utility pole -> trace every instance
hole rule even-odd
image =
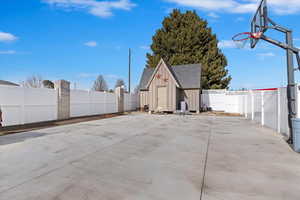
[[[129,59],[128,74],[128,91],[130,94],[131,90],[131,50],[129,47]]]

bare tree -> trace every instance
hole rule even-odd
[[[126,90],[126,86],[124,80],[122,79],[117,79],[115,86],[115,88],[120,87],[122,87],[123,85],[124,89],[125,90]]]
[[[23,87],[34,88],[42,88],[43,86],[43,80],[41,76],[37,75],[33,75],[29,77],[23,82],[22,83]]]
[[[97,91],[107,91],[108,89],[108,87],[106,81],[102,75],[99,75],[96,80],[95,80],[93,85],[92,90]]]
[[[139,85],[137,86],[136,86],[134,90],[134,94],[138,94],[140,90],[140,85]]]

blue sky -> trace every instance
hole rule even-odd
[[[247,48],[243,50],[235,48],[230,40],[233,34],[250,30],[249,24],[257,4],[258,0],[123,0],[28,0],[24,1],[16,0],[2,0],[0,8],[0,79],[19,82],[34,74],[40,75],[45,79],[55,80],[60,79],[65,79],[77,84],[77,88],[89,89],[93,81],[98,74],[103,74],[112,88],[117,78],[127,79],[128,47],[133,49],[132,77],[133,87],[138,84],[143,69],[146,61],[146,53],[150,51],[149,46],[155,30],[161,27],[162,20],[174,8],[179,8],[183,10],[196,10],[200,17],[206,19],[219,39],[222,50],[228,59],[228,69],[233,79],[230,87],[236,89],[245,87],[250,88],[259,88],[283,86],[286,82],[285,51],[261,41],[255,50]],[[286,0],[269,0],[271,19],[294,30],[295,46],[300,47],[300,31],[299,26],[300,0],[291,0],[288,5]],[[279,39],[284,38],[280,35],[269,31],[270,36]],[[299,72],[296,77],[300,81]]]

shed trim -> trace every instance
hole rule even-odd
[[[148,82],[146,86],[146,88],[150,88],[149,87],[156,74],[158,70],[160,65],[164,65],[167,69],[171,76],[174,80],[176,84],[176,86],[181,88],[181,87],[178,80],[177,80],[175,75],[173,74],[172,69],[171,71],[168,65],[167,65],[163,59],[162,58],[156,67]]]

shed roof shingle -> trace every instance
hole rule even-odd
[[[174,77],[179,83],[182,89],[197,89],[201,88],[201,65],[199,64],[190,64],[186,65],[178,65],[169,67],[172,73],[175,77]],[[155,68],[145,68],[142,75],[140,82],[140,89],[143,90],[147,90],[147,84],[152,75],[155,70]]]
[[[142,75],[140,82],[140,89],[142,90],[146,90],[147,88],[147,84],[153,73],[155,69],[156,68],[145,68]]]
[[[201,88],[201,65],[199,64],[190,64],[188,65],[179,65],[170,67],[180,84],[183,89],[188,89]]]

